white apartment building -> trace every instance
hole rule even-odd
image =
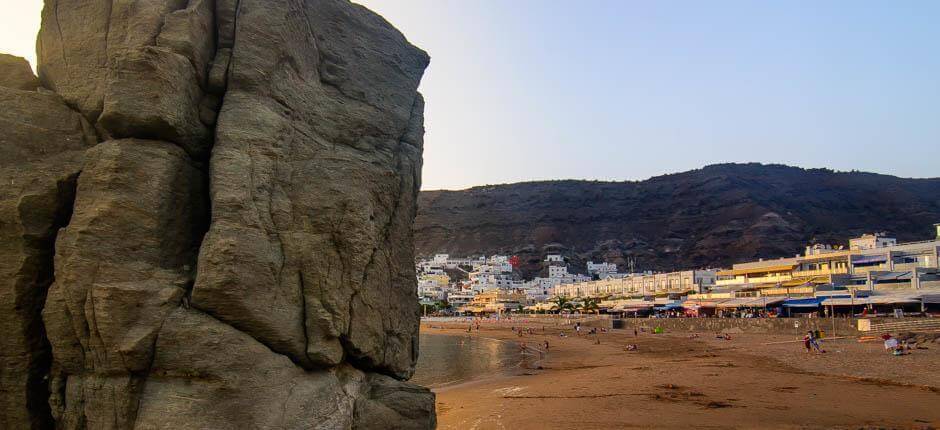
[[[884,233],[877,233],[873,234],[866,234],[858,238],[850,239],[849,244],[849,250],[867,250],[888,247],[897,245],[897,240],[894,238],[885,237]]]
[[[587,264],[587,271],[589,275],[597,275],[601,277],[606,274],[617,273],[617,266],[616,264],[604,262],[600,263],[595,263],[590,260]]]
[[[566,278],[569,274],[567,270],[567,266],[550,266],[548,274],[549,278]]]
[[[520,289],[525,293],[528,301],[532,303],[545,301],[552,297],[553,286],[546,283],[540,282],[540,280],[545,278],[537,278],[533,280],[525,282],[522,284]]]

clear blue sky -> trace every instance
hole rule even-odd
[[[723,1],[363,0],[400,28],[412,42],[428,50],[433,60],[421,88],[428,99],[424,189],[457,188],[480,184],[557,178],[637,179],[700,167],[709,163],[757,161],[846,170],[856,169],[909,177],[940,177],[940,1]]]
[[[737,1],[361,0],[397,26],[412,42],[428,51],[433,59],[421,88],[427,99],[424,189],[455,188],[526,180],[573,178],[617,180],[634,179],[697,168],[709,163],[758,161],[843,170],[855,169],[911,177],[940,177],[940,1]]]

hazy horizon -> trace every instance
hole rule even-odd
[[[853,2],[758,4],[743,1],[647,3],[610,1],[576,2],[548,1],[364,0],[359,2],[382,14],[414,43],[433,57],[420,89],[426,97],[426,135],[423,189],[463,189],[478,185],[564,179],[634,181],[728,162],[756,162],[845,171],[856,170],[912,178],[936,177],[940,152],[940,34],[940,3],[924,1],[890,4],[871,1]],[[41,0],[24,0],[8,6],[0,20],[0,51],[35,59],[34,50]]]

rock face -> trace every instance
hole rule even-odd
[[[38,80],[32,71],[28,62],[22,58],[0,53],[0,87],[10,88],[30,91],[36,89],[38,85]]]
[[[673,270],[703,267],[725,267],[741,261],[792,256],[814,239],[822,243],[845,244],[849,238],[874,231],[887,231],[903,241],[923,240],[934,236],[932,224],[940,221],[940,179],[909,179],[859,172],[843,172],[751,163],[714,165],[697,170],[662,176],[636,182],[563,181],[535,182],[479,187],[458,191],[426,191],[421,193],[415,235],[417,253],[427,256],[446,251],[453,255],[493,254],[498,253],[517,255],[523,260],[523,273],[532,276],[545,268],[540,264],[546,253],[562,253],[581,274],[587,261],[605,260],[618,263],[622,269],[630,259],[636,261],[636,270]]]
[[[83,163],[84,151],[95,143],[95,136],[82,116],[70,110],[57,95],[0,87],[0,156],[0,234],[0,330],[3,334],[0,338],[0,428],[48,428],[52,423],[48,401],[49,395],[48,378],[51,360],[50,348],[42,321],[41,314],[49,287],[53,280],[53,249],[58,230],[70,221],[77,179]]]
[[[0,428],[434,428],[434,397],[427,389],[404,382],[413,372],[418,349],[412,228],[420,183],[424,104],[417,88],[429,58],[380,17],[363,7],[341,0],[46,0],[39,40],[39,76],[5,73],[0,89],[0,182],[0,329],[9,334],[0,340]],[[24,62],[0,57],[0,70],[23,70]]]

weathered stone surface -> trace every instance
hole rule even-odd
[[[218,120],[211,173],[213,221],[202,247],[193,305],[246,332],[303,366],[332,366],[347,358],[359,366],[403,377],[410,376],[416,355],[418,309],[414,297],[413,255],[410,232],[419,180],[422,103],[415,90],[429,58],[378,16],[361,7],[342,1],[241,0],[224,103]]]
[[[166,15],[164,24],[156,40],[157,46],[166,47],[190,60],[199,84],[204,87],[209,65],[215,54],[215,43],[214,0],[191,0],[186,8],[174,11]]]
[[[207,155],[210,132],[200,120],[199,105],[202,96],[192,65],[185,57],[163,47],[145,47],[140,49],[123,51],[113,56],[104,99],[103,108],[98,124],[114,138],[125,138],[134,137],[168,141],[179,144],[194,157],[201,158]]]
[[[398,381],[387,376],[376,374],[368,374],[364,385],[365,393],[357,400],[355,420],[355,428],[360,430],[373,429],[431,429],[436,428],[435,403],[435,396],[425,388],[405,382]]]
[[[38,78],[34,75],[30,66],[26,59],[6,54],[0,53],[0,87],[31,91],[38,87]]]
[[[47,382],[51,356],[41,320],[41,312],[52,277],[54,245],[57,230],[68,222],[75,193],[75,182],[82,163],[82,150],[94,144],[94,137],[80,115],[68,109],[58,96],[17,90],[0,87],[0,154],[0,231],[0,334],[0,410],[0,428],[49,428],[52,424],[47,401],[49,390]]]
[[[79,110],[91,120],[96,119],[102,109],[109,71],[109,60],[119,52],[154,45],[167,14],[186,7],[187,0],[152,0],[146,1],[124,0],[103,1],[99,0],[46,0],[43,9],[41,26],[37,42],[37,51],[39,59],[38,72],[42,85],[60,94],[68,104]]]
[[[211,64],[208,76],[207,91],[214,94],[223,94],[227,85],[227,76],[231,55],[231,48],[220,48],[217,52],[214,59]]]
[[[378,15],[344,0],[46,0],[38,44],[41,88],[35,93],[0,88],[0,120],[21,121],[0,137],[26,144],[0,145],[0,158],[11,161],[14,186],[0,191],[0,256],[11,256],[0,268],[16,280],[2,285],[0,327],[18,334],[4,343],[0,399],[13,427],[102,428],[433,428],[433,393],[402,381],[411,375],[417,354],[418,317],[411,231],[420,179],[424,104],[416,89],[429,58]]]
[[[141,406],[137,419],[137,429],[169,428],[314,428],[337,429],[350,427],[355,401],[361,389],[362,373],[346,366],[331,370],[306,372],[284,356],[273,352],[250,336],[195,310],[177,309],[166,321],[158,339],[152,370],[141,397]]]
[[[204,185],[199,171],[180,147],[165,142],[128,139],[102,143],[89,150],[79,181],[71,222],[59,234],[56,245],[55,281],[49,292],[43,316],[57,367],[57,377],[65,378],[70,391],[78,396],[61,402],[68,408],[53,412],[67,421],[92,423],[109,421],[113,411],[100,405],[118,408],[132,424],[135,392],[127,388],[141,383],[140,376],[149,370],[156,336],[167,314],[178,307],[191,282],[193,260],[206,213]]]

